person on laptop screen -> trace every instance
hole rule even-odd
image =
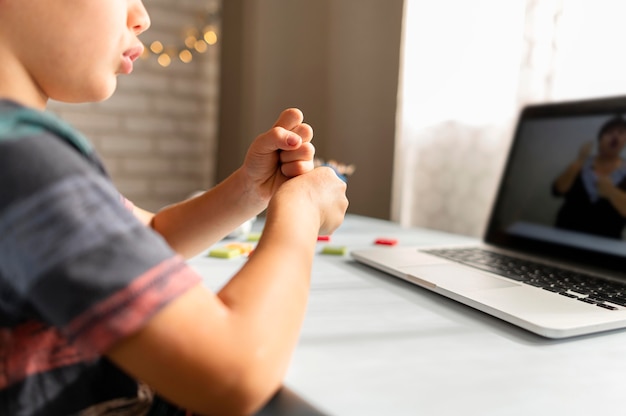
[[[552,195],[565,198],[556,216],[555,225],[560,228],[620,239],[626,222],[626,163],[620,154],[626,144],[626,120],[619,115],[606,121],[598,131],[596,155],[592,154],[594,142],[587,142],[581,146],[578,156],[555,180],[552,185]]]

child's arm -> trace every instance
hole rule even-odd
[[[146,382],[164,397],[191,411],[203,414],[250,414],[263,405],[280,386],[296,345],[307,302],[310,273],[318,233],[331,234],[341,222],[346,208],[345,185],[330,168],[320,168],[291,180],[280,188],[270,203],[263,235],[254,253],[243,267],[216,296],[200,286],[182,295],[154,316],[142,330],[117,344],[107,355],[118,365],[133,376]]]
[[[176,251],[186,257],[191,257],[225,236],[242,223],[258,214],[266,208],[269,200],[279,187],[288,179],[310,171],[314,168],[313,161],[314,149],[310,141],[313,135],[311,127],[304,123],[302,113],[296,109],[288,109],[282,113],[272,129],[257,137],[247,153],[243,166],[221,183],[199,196],[165,208],[152,217],[145,211],[138,210],[139,216],[161,234]]]

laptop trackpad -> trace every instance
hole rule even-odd
[[[492,289],[498,289],[519,286],[517,283],[499,278],[468,267],[454,264],[434,264],[432,265],[400,267],[401,270],[417,280],[417,283],[427,287],[437,286],[452,291],[470,291]]]

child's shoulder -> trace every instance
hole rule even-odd
[[[54,135],[70,144],[86,155],[92,153],[93,149],[89,141],[75,129],[50,112],[42,111],[26,107],[12,101],[0,99],[0,143],[10,141],[15,141],[28,137],[48,135]]]
[[[0,100],[0,175],[3,179],[3,192],[0,198],[0,206],[31,195],[39,190],[46,189],[67,178],[78,176],[90,177],[94,180],[99,177],[108,181],[108,175],[97,155],[91,149],[91,145],[75,130],[52,114],[24,107],[12,102]]]

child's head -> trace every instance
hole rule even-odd
[[[137,36],[149,27],[150,20],[141,0],[0,0],[0,60],[4,68],[0,68],[0,97],[12,98],[27,105],[43,107],[48,98],[68,102],[102,101],[114,92],[117,85],[117,75],[129,73],[132,69],[132,61],[138,57],[143,48]]]

